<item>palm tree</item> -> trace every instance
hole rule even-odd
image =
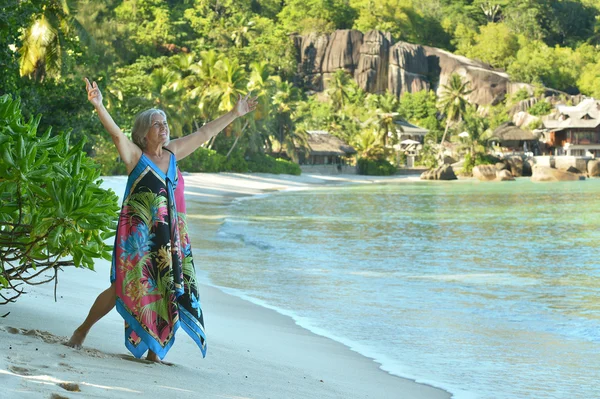
[[[272,98],[273,111],[272,109],[273,118],[271,118],[271,132],[273,137],[278,144],[280,154],[284,147],[291,149],[290,140],[286,137],[294,135],[296,131],[295,118],[296,117],[295,108],[300,95],[298,89],[286,81],[282,81],[277,83],[275,92]]]
[[[161,109],[166,113],[173,137],[179,137],[183,136],[184,132],[193,130],[193,113],[188,102],[185,97],[186,91],[182,84],[181,74],[170,69],[163,67],[164,68],[155,69],[151,74],[150,86],[146,95],[146,98],[151,101],[156,107]]]
[[[250,151],[254,153],[263,151],[265,142],[268,142],[268,126],[272,113],[273,108],[271,102],[271,98],[277,89],[277,84],[281,82],[280,78],[271,74],[272,72],[271,68],[266,61],[256,62],[251,64],[250,75],[249,81],[247,86],[248,90],[252,92],[252,96],[257,98],[258,105],[255,111],[251,115],[249,130],[250,135],[248,141]]]
[[[328,81],[327,87],[326,91],[328,95],[332,102],[334,112],[338,112],[345,106],[349,99],[350,93],[349,86],[351,79],[348,73],[342,69],[338,69],[334,74]]]
[[[88,41],[89,37],[86,31],[76,18],[72,1],[62,0],[52,0],[43,5],[40,15],[24,30],[22,46],[19,50],[20,56],[20,76],[30,76],[42,82],[46,77],[59,78],[61,73],[64,58],[66,58],[67,53],[64,47],[69,37],[78,36],[80,40]]]
[[[248,16],[241,14],[237,15],[234,15],[231,19],[227,24],[227,31],[231,33],[229,33],[229,38],[233,44],[237,48],[241,48],[247,46],[251,39],[256,36],[256,24],[253,20],[248,20]]]
[[[368,120],[367,124],[370,123],[374,126],[378,140],[384,147],[390,144],[396,144],[399,138],[397,132],[403,132],[402,127],[396,123],[399,119],[399,101],[397,97],[388,92],[384,95],[378,95],[374,94],[368,95],[365,101],[365,108],[373,110],[374,115]]]
[[[447,84],[442,86],[442,92],[438,102],[438,106],[441,112],[446,115],[446,127],[442,138],[439,155],[441,160],[443,157],[444,142],[449,128],[452,122],[460,121],[466,112],[468,102],[466,98],[473,90],[470,87],[470,81],[463,81],[459,74],[453,73],[450,77]]]
[[[462,129],[469,134],[461,137],[459,143],[463,145],[467,152],[473,156],[479,153],[485,153],[491,133],[488,119],[479,115],[475,106],[469,105],[464,116],[463,115]]]

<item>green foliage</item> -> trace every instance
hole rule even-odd
[[[506,108],[505,104],[501,103],[491,107],[490,106],[487,116],[489,123],[489,130],[493,131],[502,124],[506,122],[511,120],[508,113],[508,109]]]
[[[226,157],[213,150],[204,148],[199,148],[187,157],[179,161],[178,162],[178,166],[182,171],[193,172],[217,173],[224,170],[224,165],[226,161]]]
[[[524,38],[521,38],[521,49],[517,52],[515,61],[506,69],[513,80],[528,83],[541,84],[545,86],[567,91],[576,91],[577,81],[583,67],[587,64],[590,57],[586,55],[587,49],[583,46],[581,52],[575,51],[569,48],[550,47],[541,41],[528,41]]]
[[[301,171],[300,166],[297,164],[281,158],[276,158],[263,154],[256,154],[251,156],[248,162],[248,168],[250,172],[261,173],[287,174],[294,175],[300,175]]]
[[[399,106],[400,108],[401,117],[409,122],[434,132],[441,132],[443,128],[438,118],[437,97],[433,91],[428,91],[424,90],[419,92],[411,93],[407,92],[402,95]]]
[[[463,175],[470,176],[472,175],[472,171],[475,165],[475,160],[471,153],[467,153],[464,158],[463,162],[462,173]]]
[[[340,0],[290,0],[285,2],[285,5],[278,16],[280,21],[288,32],[308,33],[311,32],[330,32],[336,29],[347,29],[351,28],[356,17],[356,10],[349,5],[348,1]]]
[[[522,88],[515,92],[511,98],[511,102],[516,103],[530,98],[532,96],[526,88]]]
[[[116,195],[111,191],[100,188],[100,171],[96,164],[82,152],[83,141],[70,147],[68,134],[50,138],[50,129],[39,138],[37,132],[40,116],[24,122],[20,108],[20,102],[5,94],[0,99],[0,274],[0,296],[5,303],[13,300],[23,292],[20,283],[34,284],[54,280],[59,267],[70,266],[93,268],[93,258],[111,259],[111,246],[103,242],[114,234],[115,222],[118,208]],[[43,273],[54,271],[50,277]]]
[[[167,44],[173,42],[175,38],[174,27],[170,18],[169,4],[161,0],[125,0],[115,8],[114,12],[116,18],[121,24],[123,31],[122,37],[126,37],[137,49],[140,54],[156,54],[158,46]]]
[[[19,58],[17,50],[22,45],[20,28],[26,25],[34,11],[33,5],[28,2],[22,2],[14,1],[3,5],[2,13],[0,13],[0,69],[2,71],[2,79],[0,79],[0,95],[8,93],[13,93],[17,91],[19,80]]]
[[[188,134],[231,109],[238,94],[252,92],[259,95],[260,109],[242,121],[237,121],[209,145],[221,156],[231,153],[222,163],[199,154],[209,170],[244,170],[244,157],[281,151],[294,159],[297,145],[302,146],[308,130],[325,130],[371,154],[386,143],[394,120],[399,117],[431,131],[426,139],[438,143],[445,128],[451,135],[461,118],[436,108],[435,92],[405,93],[398,103],[388,101],[391,95],[369,95],[360,89],[352,77],[338,71],[327,93],[308,97],[297,77],[297,52],[294,32],[330,32],[335,29],[379,29],[391,33],[394,39],[444,48],[506,69],[513,80],[566,91],[600,97],[600,62],[595,45],[600,44],[599,2],[590,0],[289,0],[218,0],[175,1],[147,0],[64,0],[10,0],[0,16],[0,68],[3,72],[0,93],[12,93],[22,98],[25,117],[41,113],[40,130],[53,125],[56,131],[71,130],[73,140],[88,139],[85,152],[101,161],[103,173],[123,173],[123,167],[109,141],[102,137],[103,129],[86,102],[80,79],[85,75],[95,79],[102,88],[106,104],[117,124],[127,130],[137,112],[150,107],[161,107],[167,114],[173,137]],[[516,99],[510,99],[507,104],[498,104],[487,110],[491,130],[508,119],[507,108]],[[38,79],[19,79],[19,60],[31,76]],[[516,98],[526,98],[523,91]]]
[[[396,170],[395,166],[391,164],[391,163],[384,159],[379,159],[359,158],[357,162],[357,168],[358,174],[364,175],[368,175],[385,176],[394,174]]]
[[[537,116],[541,116],[550,114],[553,108],[553,107],[549,102],[543,101],[539,101],[531,107],[529,108],[528,112],[532,115]]]
[[[89,38],[88,33],[75,17],[73,11],[76,2],[65,0],[52,0],[48,1],[28,1],[33,7],[33,12],[28,25],[24,27],[21,45],[19,49],[20,57],[20,74],[41,81],[50,78],[59,80],[64,73],[68,64],[76,61],[81,55],[81,49],[80,44],[87,42]]]
[[[426,168],[430,169],[434,168],[438,166],[438,150],[433,141],[426,138],[425,144],[419,155],[419,157],[416,163],[417,165],[426,167]]]
[[[223,170],[230,172],[243,173],[248,172],[248,164],[243,155],[240,151],[235,151],[237,152],[232,153],[228,159],[227,158],[223,166]]]
[[[491,65],[497,68],[505,68],[511,64],[515,55],[519,49],[519,44],[517,36],[511,32],[507,25],[500,23],[492,23],[481,27],[480,33],[475,35],[474,40],[474,44],[464,53],[467,57],[478,59]]]
[[[463,167],[462,172],[465,175],[472,175],[472,171],[475,166],[482,165],[494,165],[500,161],[500,159],[494,156],[489,154],[479,153],[471,154],[469,153],[465,155]]]
[[[526,129],[532,131],[538,129],[542,129],[543,127],[543,123],[541,119],[540,117],[540,119],[536,119],[530,122],[525,128]]]
[[[439,45],[446,48],[449,43],[449,37],[442,27],[439,19],[427,12],[427,7],[418,8],[413,0],[381,0],[377,1],[363,0],[351,1],[358,13],[358,17],[354,23],[354,28],[364,32],[375,29],[389,33],[397,40],[401,40],[429,45]]]
[[[104,176],[119,175],[127,175],[127,169],[124,163],[120,159],[112,140],[106,138],[102,136],[98,136],[92,150],[94,159],[100,166],[101,174]]]
[[[577,82],[579,88],[583,94],[596,98],[600,98],[600,62],[594,62],[588,64],[584,67],[580,76]]]

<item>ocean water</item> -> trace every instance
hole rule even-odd
[[[396,184],[329,186],[303,191],[283,192],[235,201],[222,211],[227,215],[214,238],[203,241],[194,250],[201,277],[228,291],[291,316],[302,326],[343,343],[378,362],[386,372],[444,388],[459,398],[513,399],[520,398],[592,399],[600,396],[600,180],[557,183],[531,183],[527,178],[505,183],[481,183],[474,181],[438,182],[409,182]]]

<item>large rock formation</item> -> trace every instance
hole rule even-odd
[[[383,94],[387,90],[388,84],[387,82],[391,43],[392,41],[390,33],[384,34],[378,31],[370,31],[364,37],[359,53],[359,59],[357,68],[355,72],[355,78],[359,86],[369,93]]]
[[[398,96],[406,92],[415,92],[423,90],[427,90],[431,87],[427,76],[429,72],[427,57],[424,47],[403,42],[399,42],[392,47],[389,59],[389,72],[387,76],[387,89],[392,93]]]
[[[382,93],[388,90],[398,96],[405,92],[414,92],[429,88],[439,92],[452,74],[456,73],[471,82],[472,92],[469,97],[470,101],[479,105],[489,105],[498,103],[507,95],[512,94],[524,85],[510,82],[507,74],[479,61],[473,60],[436,48],[403,42],[393,43],[390,34],[377,31],[371,31],[365,34],[355,30],[339,30],[329,35],[312,35],[294,37],[299,54],[299,78],[308,90],[322,91],[327,85],[327,79],[336,71],[341,68],[352,74],[361,88],[370,93]]]
[[[586,178],[582,175],[544,166],[538,165],[534,165],[532,174],[531,181],[536,182],[564,181],[570,181],[583,180]]]
[[[420,179],[425,180],[457,180],[457,177],[451,165],[442,165],[436,168],[426,171],[421,174]]]
[[[600,160],[594,159],[595,160],[590,160],[587,165],[587,169],[588,177],[600,177]]]
[[[478,165],[473,168],[473,177],[474,177],[481,181],[513,181],[515,180],[513,176],[509,170],[505,169],[498,170],[496,166],[492,165]]]

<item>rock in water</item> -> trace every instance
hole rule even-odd
[[[457,177],[453,170],[452,166],[450,165],[442,165],[436,169],[435,175],[437,180],[457,180]]]
[[[496,179],[498,171],[496,166],[490,165],[478,165],[473,168],[473,177],[474,177],[481,181],[492,181]]]
[[[502,170],[497,172],[497,176],[496,180],[499,181],[514,181],[515,179],[511,173],[511,172],[505,169]]]
[[[600,177],[600,160],[594,159],[595,160],[590,160],[587,164],[587,169],[588,177]]]
[[[504,159],[511,173],[514,177],[519,177],[523,176],[523,169],[524,169],[522,156],[517,155],[513,155],[515,156],[510,156]]]
[[[536,182],[566,181],[584,180],[586,178],[580,175],[557,169],[539,165],[534,165],[532,174],[531,181]]]

